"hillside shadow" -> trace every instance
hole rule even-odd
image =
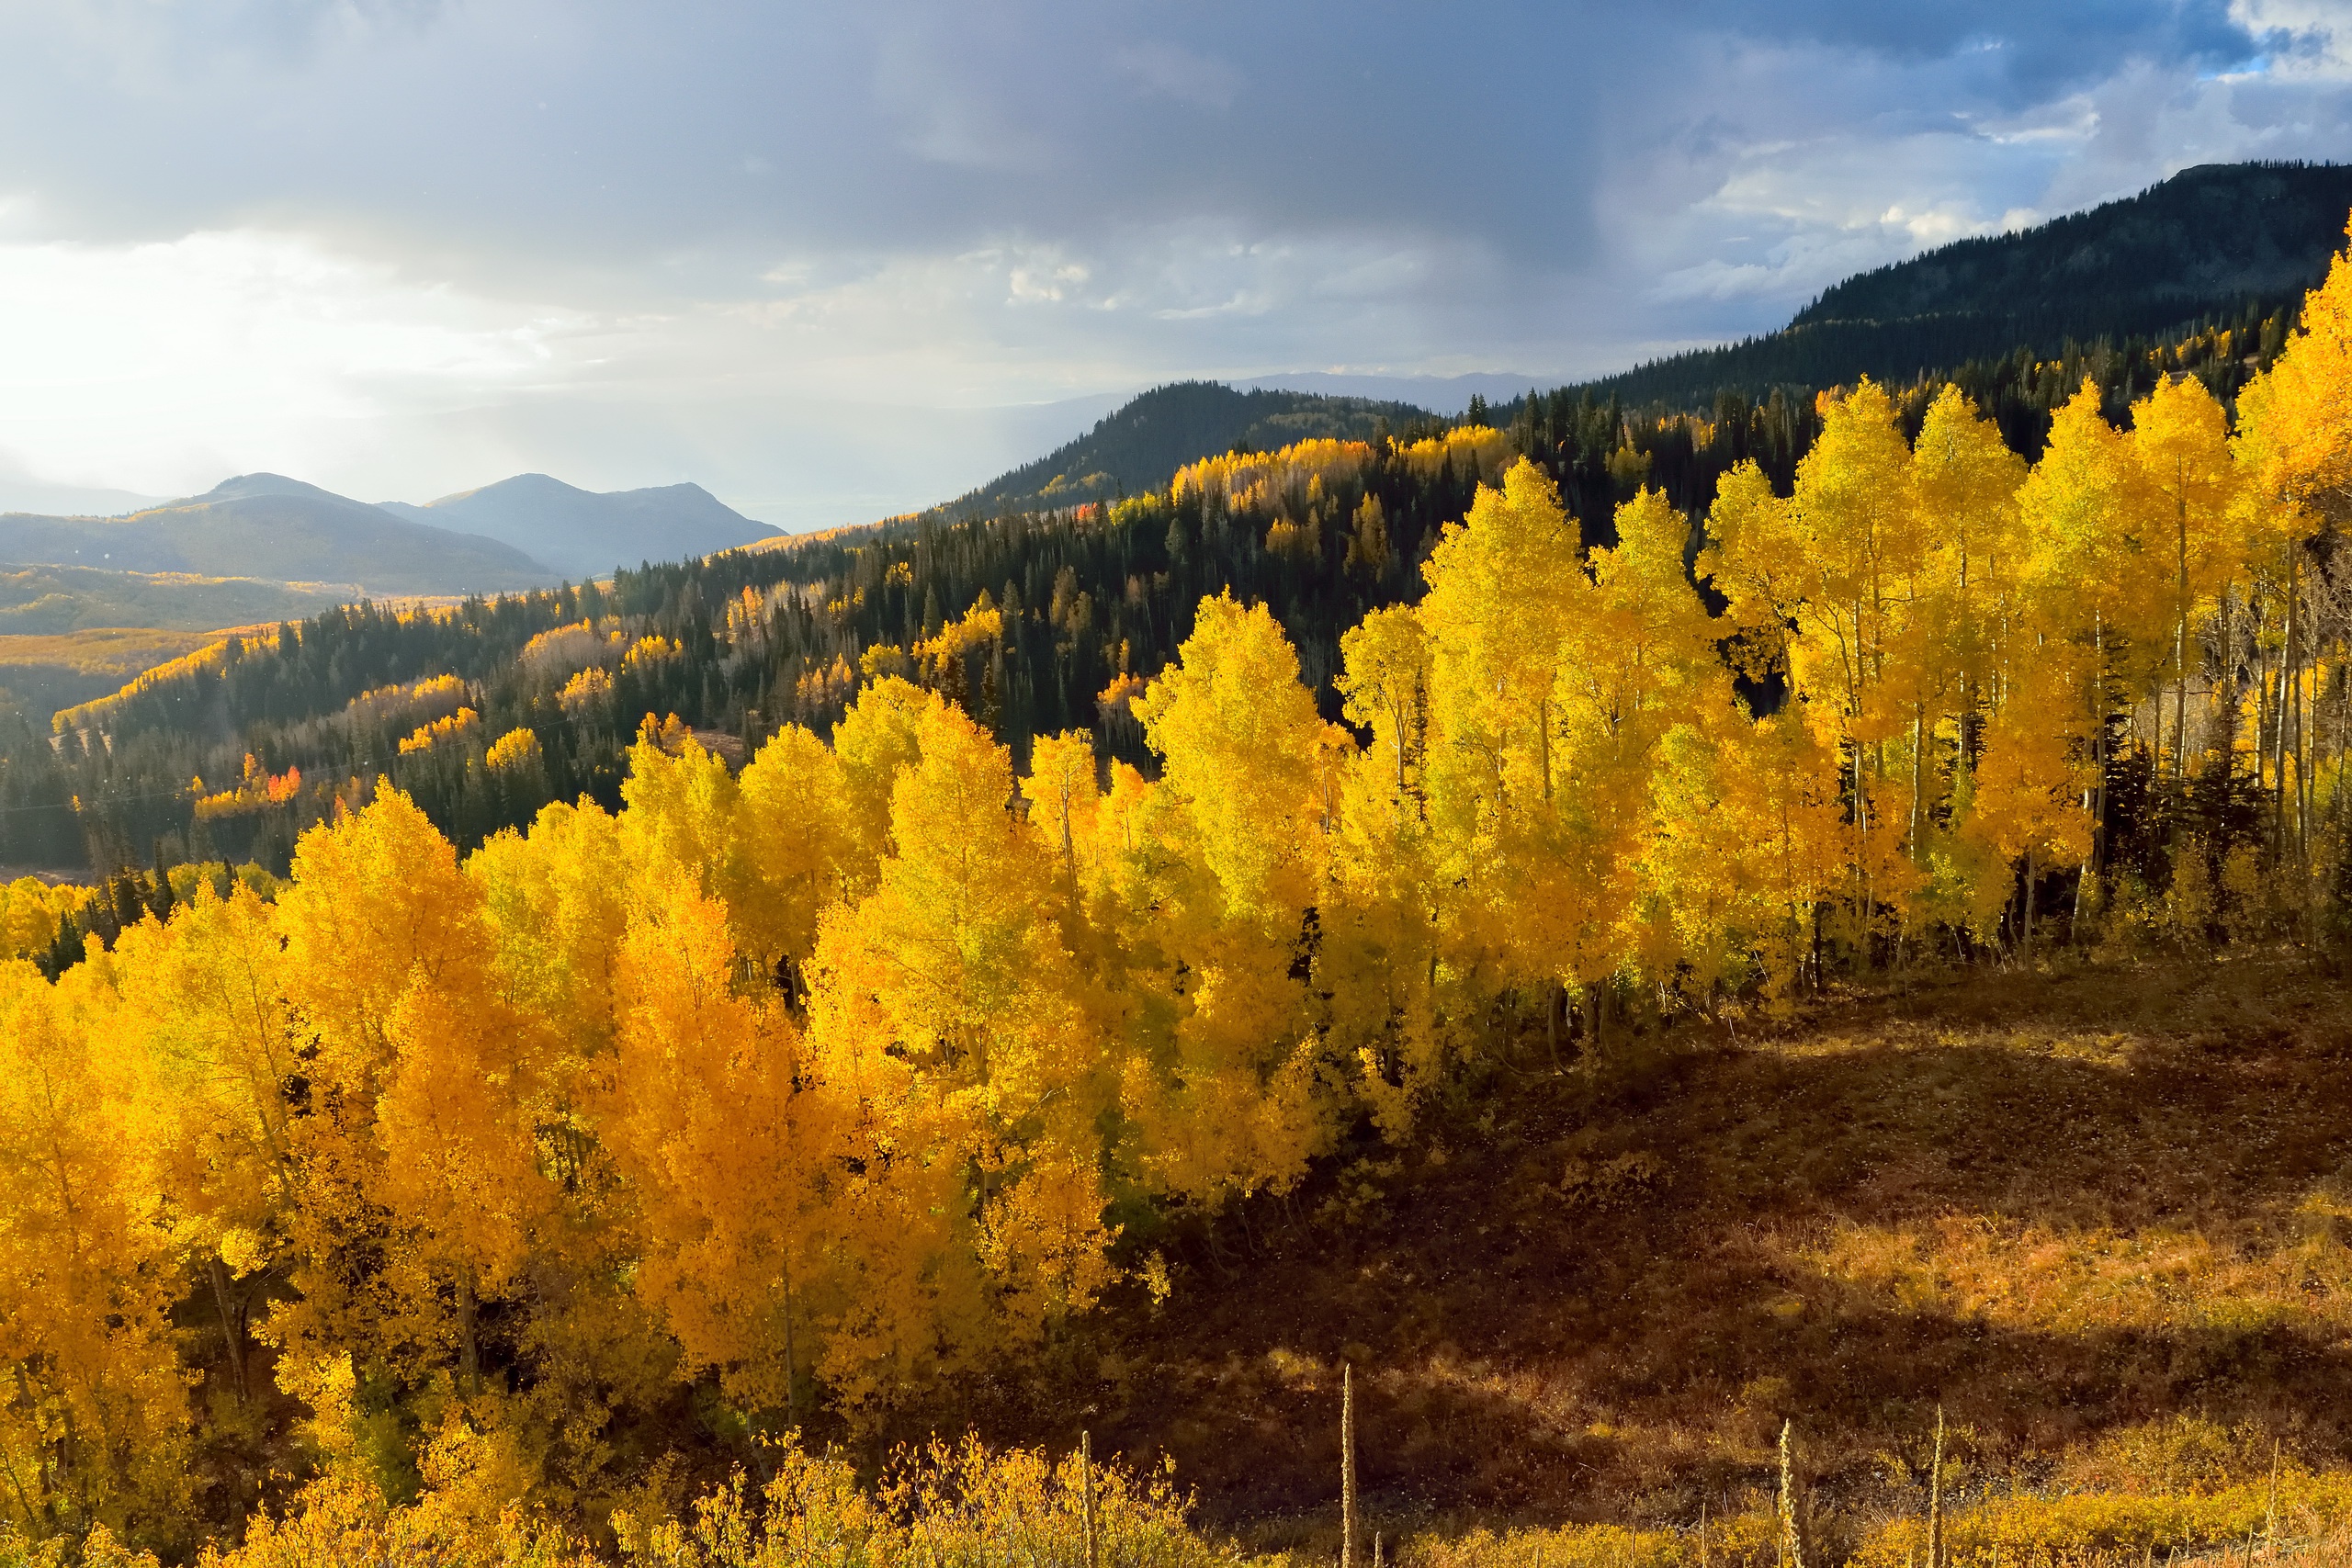
[[[2341,1223],[2306,1204],[2352,1170],[2352,1009],[2339,989],[2232,977],[2092,975],[1858,1002],[1785,1041],[1686,1050],[1604,1089],[1565,1079],[1521,1096],[1489,1123],[1432,1129],[1451,1157],[1413,1159],[1351,1224],[1333,1215],[1331,1174],[1225,1233],[1223,1264],[1200,1242],[1181,1254],[1177,1296],[1161,1310],[1123,1302],[1085,1329],[1060,1372],[970,1407],[992,1436],[1058,1443],[1070,1409],[1085,1410],[1101,1446],[1173,1457],[1215,1518],[1323,1508],[1336,1475],[1338,1366],[1358,1368],[1365,1487],[1396,1506],[1613,1517],[1671,1511],[1759,1481],[1781,1419],[1794,1419],[1828,1484],[1856,1495],[1905,1483],[1940,1400],[1981,1466],[2026,1474],[2108,1431],[2186,1411],[2275,1433],[2313,1459],[2352,1454],[2352,1258]]]

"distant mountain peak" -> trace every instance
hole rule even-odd
[[[436,499],[421,506],[395,502],[379,503],[394,515],[484,536],[509,544],[575,580],[600,576],[620,566],[708,554],[773,535],[777,531],[741,515],[692,481],[605,493],[584,490],[543,473],[530,472]]]
[[[526,472],[469,490],[444,495],[423,504],[427,510],[485,497],[511,497],[527,495],[566,499],[594,496],[598,493],[582,489],[543,473]]]
[[[170,506],[196,505],[267,496],[293,496],[352,505],[365,505],[314,485],[275,473],[258,472],[226,479],[204,494],[164,504]]]
[[[1088,433],[950,502],[942,510],[956,516],[1028,507],[1049,510],[1143,491],[1165,484],[1178,467],[1245,443],[1254,450],[1270,450],[1312,437],[1368,439],[1385,423],[1394,428],[1432,418],[1429,411],[1406,403],[1269,388],[1242,390],[1222,382],[1189,381],[1166,384],[1143,392],[1102,416]]]

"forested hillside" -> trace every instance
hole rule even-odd
[[[30,715],[0,716],[0,863],[143,869],[179,859],[254,858],[282,871],[300,829],[391,779],[463,845],[581,792],[615,805],[635,718],[649,711],[748,748],[794,721],[826,730],[865,679],[898,670],[952,694],[1023,758],[1032,736],[1089,726],[1106,755],[1148,761],[1125,706],[1125,683],[1158,672],[1189,634],[1200,597],[1223,591],[1268,604],[1293,640],[1324,716],[1340,717],[1339,635],[1367,609],[1417,599],[1437,532],[1515,457],[1529,456],[1555,481],[1586,543],[1612,541],[1615,506],[1649,483],[1681,514],[1702,514],[1725,471],[1750,460],[1784,493],[1821,428],[1817,408],[1779,393],[1757,405],[1726,392],[1706,416],[1626,408],[1562,392],[1493,412],[1500,426],[1408,424],[1380,439],[1207,459],[1125,501],[953,520],[937,515],[617,573],[610,585],[516,595],[424,614],[362,605],[328,612],[154,671],[120,696],[60,716],[53,738]],[[2089,378],[2112,420],[2165,378],[2188,373],[2225,399],[2249,371],[2224,334],[2208,333],[2166,348],[1969,367],[1960,383],[2018,454],[2038,454],[2054,413]],[[467,725],[402,752],[426,715],[383,694],[438,676],[458,682]],[[1923,383],[1891,393],[1897,423],[1916,435],[1938,389]],[[489,769],[489,747],[520,729],[536,739],[529,767]]]
[[[2344,236],[2343,213],[2352,206],[2352,165],[2247,164],[2193,167],[2141,194],[2016,233],[1965,240],[1840,282],[1798,313],[1784,330],[1731,346],[1691,351],[1568,389],[1625,403],[1704,411],[1725,390],[1754,400],[1781,388],[1797,397],[1865,375],[1894,385],[1953,376],[1962,366],[2050,360],[2103,346],[2129,356],[2202,333],[2230,331],[2237,355],[2275,348],[2303,290],[2316,283]]]
[[[1238,449],[1262,452],[1310,439],[1373,440],[1377,434],[1432,420],[1426,412],[1401,403],[1270,389],[1243,391],[1214,382],[1183,382],[1162,387],[1137,397],[1098,422],[1090,433],[963,496],[942,510],[951,518],[1070,507],[1083,502],[1113,501],[1161,486],[1175,469],[1202,457]]]
[[[463,844],[582,791],[614,804],[634,715],[650,710],[751,747],[788,721],[825,728],[871,671],[901,667],[956,690],[1020,758],[1033,735],[1092,725],[1106,753],[1144,760],[1118,684],[1159,671],[1190,630],[1195,603],[1219,589],[1268,603],[1295,642],[1322,713],[1338,718],[1338,633],[1367,609],[1418,597],[1424,554],[1506,456],[1529,456],[1554,479],[1589,543],[1611,539],[1613,507],[1650,482],[1682,513],[1703,514],[1724,471],[1749,458],[1785,493],[1821,424],[1812,391],[1869,368],[1857,311],[1938,307],[1907,321],[1973,321],[2002,304],[2099,332],[2059,351],[2024,345],[1887,381],[1902,430],[1915,436],[1939,386],[1956,384],[2022,457],[2038,458],[2058,413],[2088,378],[2112,423],[2169,376],[2191,375],[2227,406],[2286,342],[2301,301],[2284,297],[2219,322],[2139,338],[2118,335],[2129,313],[2317,268],[2342,224],[2313,217],[2346,170],[2251,165],[2190,171],[2145,195],[2020,235],[1970,243],[1839,285],[1803,318],[1823,357],[1768,387],[1714,361],[1675,397],[1634,380],[1560,391],[1473,413],[1455,427],[1404,406],[1186,383],[1145,394],[1067,447],[939,511],[871,528],[620,572],[609,588],[510,597],[418,618],[368,606],[336,610],[155,672],[136,695],[90,707],[45,738],[39,711],[0,718],[0,863],[144,869],[178,858],[255,857],[282,870],[301,826],[391,777]],[[444,675],[463,682],[467,727],[402,753],[413,714],[368,695]],[[1183,466],[1217,455],[1273,452],[1306,437],[1358,444],[1342,462],[1281,460],[1246,477],[1170,482]],[[537,739],[535,764],[493,773],[482,764],[492,742],[520,728]],[[522,658],[533,637],[585,624],[582,632]],[[199,817],[195,779],[221,802]],[[1961,356],[1965,333],[1936,350]]]
[[[694,1568],[1027,1562],[1139,1568],[1232,1559],[1135,1471],[966,1445],[888,1457],[892,1438],[978,1429],[1068,1451],[1071,1427],[1184,1456],[1235,1517],[1338,1509],[1343,1563],[1374,1517],[1412,1526],[1417,1565],[2101,1564],[2326,1536],[2352,1525],[2343,990],[2326,972],[2352,951],[2351,254],[2233,411],[2195,374],[2155,378],[2119,426],[2086,377],[2029,462],[1957,386],[1907,400],[1866,379],[1814,405],[1801,457],[1771,421],[1669,424],[1729,460],[1694,521],[1622,438],[1600,468],[1486,427],[1205,458],[1119,505],[715,559],[441,615],[353,615],[219,649],[63,717],[57,773],[266,733],[340,760],[314,773],[271,756],[190,784],[190,835],[302,830],[288,872],[169,864],[94,896],[11,886],[0,1033],[0,1554],[124,1568],[116,1536],[178,1556],[241,1534],[243,1563],[555,1563],[593,1552]],[[1447,1507],[1540,1506],[1556,1534],[1461,1531]],[[612,796],[543,801],[616,736]]]

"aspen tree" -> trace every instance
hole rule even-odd
[[[1847,861],[1862,949],[1867,952],[1882,912],[1903,917],[1923,879],[1906,843],[1915,814],[1886,809],[1887,744],[1925,744],[1919,662],[1930,658],[1930,606],[1922,601],[1935,555],[1915,486],[1918,477],[1885,391],[1865,377],[1850,394],[1821,396],[1822,434],[1799,466],[1793,495],[1783,502],[1751,462],[1726,474],[1709,518],[1713,545],[1702,554],[1698,570],[1731,599],[1729,618],[1743,630],[1752,671],[1783,668],[1804,713],[1839,749],[1848,817]],[[1905,777],[1901,793],[1911,797],[1917,787]]]
[[[1752,723],[1727,726],[1717,775],[1724,781],[1723,829],[1742,848],[1728,863],[1736,874],[1744,906],[1738,923],[1759,962],[1763,998],[1775,1010],[1786,1010],[1812,954],[1820,907],[1837,895],[1846,879],[1847,837],[1840,812],[1838,772],[1830,742],[1796,714],[1786,712]]]
[[[590,801],[543,807],[527,835],[510,831],[494,835],[466,861],[466,874],[478,886],[494,946],[494,971],[507,1006],[543,1020],[575,1064],[608,1050],[615,1037],[614,973],[627,919],[628,877],[619,820]]]
[[[2079,717],[2098,681],[2096,649],[2052,639],[2021,662],[2007,698],[1987,726],[1984,752],[1973,779],[1974,799],[1962,833],[1989,848],[2004,881],[2022,863],[2019,947],[2030,954],[2036,915],[2035,890],[2041,872],[2086,864],[2093,852],[2094,818],[2083,800],[2095,776],[2079,742]]]
[[[200,884],[192,900],[178,907],[169,928],[153,920],[125,931],[115,947],[119,1027],[141,1055],[141,1091],[148,1095],[158,1175],[181,1217],[174,1230],[220,1319],[231,1384],[240,1401],[250,1395],[244,1356],[253,1292],[239,1280],[277,1262],[287,1220],[301,1196],[285,1087],[300,1066],[277,975],[279,947],[268,908],[243,886],[225,898]]]
[[[1145,1131],[1147,1165],[1169,1189],[1205,1196],[1294,1183],[1329,1134],[1328,1105],[1317,1090],[1320,1045],[1308,1013],[1320,929],[1307,922],[1329,870],[1325,750],[1333,740],[1299,677],[1296,654],[1270,614],[1223,596],[1203,601],[1192,637],[1136,705],[1148,741],[1164,760],[1159,796],[1167,892],[1159,937],[1181,974],[1171,1040],[1173,1070],[1132,1076],[1131,1109]]]
[[[1433,1088],[1440,1065],[1435,1017],[1440,890],[1435,884],[1424,786],[1432,654],[1430,639],[1412,608],[1395,605],[1373,612],[1341,637],[1343,670],[1336,681],[1348,721],[1371,730],[1371,745],[1349,760],[1325,930],[1335,1038],[1356,1055],[1360,1083],[1385,1131],[1397,1137],[1409,1123],[1414,1101]]]
[[[2117,692],[2141,690],[2161,660],[2169,607],[2170,551],[2152,559],[2143,533],[2150,512],[2146,478],[2127,439],[2103,418],[2097,383],[2088,379],[2055,415],[2046,448],[2018,493],[2020,512],[2030,547],[2036,639],[2016,656],[2038,667],[2068,662],[2070,642],[2088,653],[2082,678],[2039,679],[2032,694],[2038,705],[2069,691],[2078,705],[2071,711],[2044,708],[2030,720],[2078,744],[2089,767],[2091,838],[2085,861],[2093,875],[2100,869],[2109,722]],[[2049,736],[2030,739],[2021,725],[2010,726],[2012,761],[2058,766],[2059,751]],[[2043,787],[2015,779],[2008,787]]]
[[[846,1156],[865,1172],[843,1201],[865,1214],[860,1245],[893,1282],[858,1293],[858,1319],[835,1337],[872,1368],[907,1364],[931,1340],[975,1348],[991,1335],[1025,1341],[1061,1314],[1083,1307],[1109,1280],[1098,1124],[1117,1093],[1104,1042],[1053,912],[1034,896],[1052,880],[1050,855],[1011,808],[1014,793],[1008,755],[957,708],[934,704],[920,718],[917,764],[901,773],[893,793],[889,834],[897,852],[881,864],[876,889],[855,906],[836,906],[820,926],[809,1019],[808,1058],[817,1077],[859,1110],[845,1134]]]
[[[2290,805],[2288,751],[2294,750],[2296,851],[2307,852],[2308,729],[2301,668],[2302,649],[2314,646],[2300,568],[2308,542],[2324,528],[2340,532],[2352,524],[2352,250],[2335,256],[2324,284],[2307,294],[2300,323],[2271,368],[2243,389],[2238,400],[2239,429],[2233,449],[2245,481],[2251,553],[2259,566],[2282,578],[2286,601],[2278,682],[2280,717],[2273,737],[2275,818],[2284,840]],[[2342,769],[2343,743],[2338,739],[2338,770]]]
[[[1880,906],[1902,913],[1919,880],[1904,845],[1909,815],[1892,812],[1884,800],[1888,744],[1911,731],[1919,693],[1896,662],[1905,651],[1919,656],[1918,638],[1908,634],[1917,615],[1917,589],[1926,571],[1930,549],[1913,487],[1913,463],[1885,391],[1865,377],[1849,394],[1821,397],[1822,434],[1799,465],[1789,511],[1796,539],[1813,566],[1798,620],[1792,671],[1797,688],[1816,696],[1809,710],[1823,723],[1834,722],[1846,756],[1854,869],[1865,953]]]
[[[714,1368],[728,1396],[747,1408],[797,1416],[797,1390],[841,1312],[841,1284],[827,1261],[830,1237],[824,1228],[841,1110],[806,1074],[797,1029],[770,1005],[736,994],[731,986],[735,954],[724,910],[675,873],[636,899],[617,959],[620,1040],[599,1125],[633,1196],[640,1248],[633,1289],[682,1346],[681,1375]]]
[[[1913,489],[1920,524],[1929,539],[1927,576],[1914,625],[1915,646],[1905,661],[1912,713],[1908,838],[1916,859],[1932,855],[1938,808],[1947,787],[1930,753],[1947,716],[1952,721],[1952,789],[1966,792],[1962,776],[1974,765],[1981,745],[1983,716],[2004,699],[2001,677],[2025,611],[2019,593],[2026,559],[2015,497],[2027,467],[2006,445],[1996,423],[1981,416],[1957,389],[1947,385],[1930,404],[1912,452]]]
[[[168,1232],[155,1223],[155,1174],[147,1163],[151,1132],[136,1119],[138,1059],[122,1049],[107,961],[83,964],[52,988],[28,962],[0,962],[0,1360],[10,1375],[0,1402],[0,1515],[37,1538],[101,1523],[176,1536],[187,1495],[187,1396],[168,1315],[178,1275]]]
[[[1562,788],[1560,682],[1568,634],[1594,594],[1577,536],[1549,476],[1523,459],[1504,473],[1500,488],[1481,487],[1464,521],[1448,526],[1423,570],[1430,588],[1418,611],[1433,646],[1427,790],[1438,881],[1463,889],[1449,913],[1445,939],[1452,964],[1464,973],[1490,968],[1489,992],[1532,982],[1550,995],[1562,980],[1597,968],[1587,939],[1583,964],[1564,955],[1601,923],[1605,902],[1594,838]]]
[[[2151,513],[2143,525],[2148,553],[2168,558],[2170,628],[2169,677],[2173,689],[2171,773],[2175,790],[2185,790],[2189,772],[2187,720],[2190,652],[2203,620],[2211,614],[2245,553],[2234,525],[2234,474],[2229,451],[2226,412],[2199,379],[2184,377],[2168,380],[2133,405],[2131,446],[2145,481],[2142,495]],[[2159,686],[2156,711],[2160,732],[2164,711]]]
[[[844,789],[842,802],[856,851],[847,869],[851,887],[860,892],[870,886],[881,861],[890,851],[890,817],[898,775],[917,761],[922,717],[944,700],[898,675],[867,682],[834,728],[831,744],[842,772]]]
[[[477,888],[458,868],[453,850],[404,794],[387,788],[365,809],[308,831],[297,846],[294,881],[277,906],[286,991],[300,1029],[312,1042],[310,1114],[300,1120],[305,1200],[294,1226],[296,1301],[276,1309],[264,1331],[300,1365],[338,1347],[361,1348],[420,1380],[438,1365],[471,1384],[480,1372],[479,1309],[483,1292],[504,1287],[547,1199],[531,1132],[547,1037],[498,1008],[490,966],[497,947]],[[383,1269],[361,1270],[354,1261],[379,1249],[390,1261]]]
[[[718,889],[724,897],[738,945],[768,975],[782,976],[795,992],[802,988],[801,974],[813,953],[820,914],[851,889],[856,846],[843,772],[836,756],[812,732],[795,725],[785,727],[763,745],[737,780],[737,800]]]
[[[2254,480],[2274,503],[2301,508],[2313,519],[2344,526],[2352,521],[2352,248],[2334,257],[2323,284],[2306,295],[2299,323],[2272,367],[2240,392],[2237,453]]]
[[[1657,849],[1692,828],[1687,814],[1700,803],[1686,791],[1668,808],[1672,778],[1707,747],[1731,708],[1730,680],[1714,646],[1723,630],[1700,600],[1683,568],[1690,525],[1657,490],[1646,488],[1615,512],[1619,544],[1592,554],[1593,590],[1589,613],[1577,618],[1566,639],[1560,679],[1563,747],[1582,817],[1594,826],[1600,852],[1596,870],[1608,892],[1599,913],[1608,922],[1586,937],[1575,977],[1588,986],[1607,977],[1626,957],[1636,903]],[[1670,981],[1686,951],[1704,954],[1713,944],[1712,915],[1691,920],[1693,883],[1684,880],[1682,919],[1652,924],[1653,940],[1640,955],[1653,980]]]
[[[636,864],[684,869],[695,875],[700,892],[716,895],[726,882],[741,788],[722,758],[706,750],[682,728],[659,727],[649,713],[628,755],[628,775],[621,786],[625,809],[619,816],[625,854]]]
[[[1074,730],[1039,739],[1033,745],[1030,774],[1021,782],[1021,790],[1030,807],[1031,820],[1057,862],[1063,897],[1074,915],[1081,907],[1094,857],[1095,815],[1101,795],[1092,737],[1087,731]]]

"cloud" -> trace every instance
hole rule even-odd
[[[1122,46],[1114,51],[1111,62],[1142,90],[1198,108],[1222,111],[1230,107],[1243,82],[1239,72],[1225,61],[1170,43],[1154,40]]]
[[[2352,143],[2352,57],[2335,0],[1973,0],[1905,8],[1854,0],[1502,3],[1466,16],[1403,4],[1010,0],[980,9],[932,0],[643,6],[628,0],[0,0],[0,328],[29,346],[0,372],[0,416],[36,476],[162,491],[264,466],[389,495],[438,494],[526,466],[610,484],[700,477],[808,521],[916,505],[983,479],[1026,423],[979,411],[1053,406],[1184,375],[1265,376],[1301,367],[1445,375],[1501,368],[1549,377],[1607,370],[1661,349],[1768,329],[1845,272],[2132,191],[2199,160],[2324,155]],[[848,410],[889,410],[890,441],[852,440]]]
[[[2352,81],[2352,17],[2337,0],[2232,0],[2229,17],[2256,40],[2264,51],[2266,70],[2281,80],[2333,84]]]
[[[358,426],[379,417],[529,391],[594,340],[594,322],[574,312],[404,283],[390,267],[329,252],[301,238],[251,231],[202,231],[173,242],[123,244],[0,243],[0,335],[11,347],[0,381],[0,422],[19,455],[48,478],[165,493],[201,488],[245,452],[301,446],[327,428]]]

